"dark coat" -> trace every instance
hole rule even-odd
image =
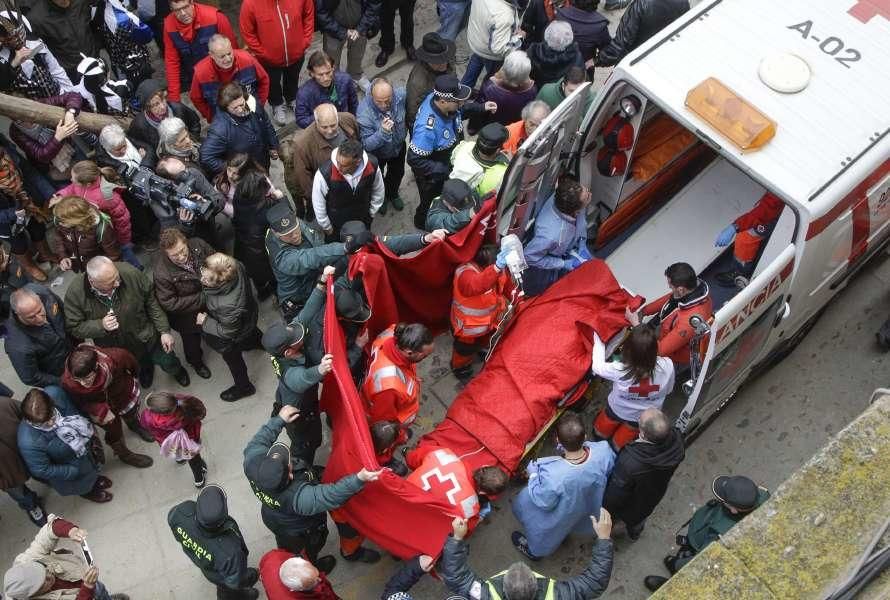
[[[18,426],[17,439],[18,448],[23,460],[31,474],[37,479],[44,481],[61,495],[82,495],[92,490],[98,475],[98,469],[88,450],[82,457],[77,457],[71,448],[53,432],[42,431],[35,428],[23,420]],[[62,416],[79,415],[77,408],[61,388],[50,386],[44,390],[52,399],[55,406]]]
[[[201,166],[213,177],[224,170],[228,156],[237,153],[247,153],[254,160],[268,171],[270,164],[269,150],[277,150],[279,146],[278,137],[265,111],[261,108],[245,117],[236,117],[223,110],[217,111],[208,131],[206,139],[201,145],[199,153]]]
[[[338,112],[356,114],[358,106],[358,100],[356,86],[352,79],[347,73],[337,70],[334,74],[332,86],[337,90],[337,102],[331,102],[329,90],[323,88],[311,78],[299,87],[295,101],[295,118],[297,125],[305,130],[314,122],[314,109],[322,103],[333,103],[337,108]]]
[[[497,110],[493,116],[493,120],[506,126],[521,119],[521,112],[525,105],[536,98],[539,88],[533,83],[525,89],[517,91],[506,87],[496,82],[494,77],[489,77],[482,83],[480,95],[477,102],[494,101],[497,105]]]
[[[268,207],[255,204],[247,204],[244,199],[236,195],[233,203],[234,209],[232,222],[235,234],[235,240],[233,256],[245,265],[250,276],[259,290],[276,279],[265,246],[265,238],[268,225],[266,214]]]
[[[91,14],[94,4],[91,0],[72,0],[68,8],[60,8],[50,0],[35,0],[25,12],[35,34],[44,41],[62,67],[71,77],[82,58],[81,53],[89,57],[99,57],[98,51],[102,45]],[[101,22],[101,10],[97,21]]]
[[[48,169],[48,166],[62,148],[65,143],[70,143],[70,139],[60,142],[53,136],[44,144],[28,135],[18,122],[13,121],[9,128],[10,137],[22,150],[29,160],[45,173]],[[67,92],[60,95],[38,99],[39,103],[75,110],[75,116],[80,113],[83,99],[77,92]],[[76,160],[72,158],[72,164]]]
[[[629,526],[637,525],[649,516],[663,497],[673,473],[685,457],[685,449],[683,436],[677,429],[672,429],[669,438],[660,445],[638,440],[626,445],[619,453],[609,479],[603,498],[603,505],[612,515],[614,519],[621,519]]]
[[[341,0],[315,0],[315,19],[316,29],[337,39],[342,40],[346,38],[347,28],[339,23],[335,18],[334,14]],[[373,38],[380,29],[380,20],[381,0],[361,0],[361,8],[362,16],[355,28],[362,36]]]
[[[257,327],[258,313],[258,306],[254,291],[246,267],[239,262],[237,276],[232,280],[216,288],[204,288],[207,317],[202,326],[209,345],[221,353],[240,345],[253,336]]]
[[[572,6],[566,6],[556,11],[556,20],[567,22],[572,28],[574,39],[580,50],[582,57],[585,61],[594,57],[598,51],[608,45],[611,40],[608,30],[608,20],[602,15],[594,11],[585,11]]]
[[[202,287],[200,281],[200,268],[205,258],[216,251],[201,238],[190,238],[187,242],[190,254],[198,268],[194,273],[173,263],[162,249],[157,254],[153,269],[153,277],[155,285],[155,294],[162,309],[170,315],[196,313],[203,307]]]
[[[635,0],[627,9],[620,20],[614,39],[597,55],[596,66],[612,66],[616,64],[626,55],[653,36],[667,25],[689,10],[690,6],[688,0]]]
[[[17,437],[19,425],[22,417],[20,402],[11,398],[3,396],[0,399],[0,489],[4,490],[24,484],[29,479],[30,475],[18,449]]]
[[[523,13],[522,28],[526,33],[524,40],[524,46],[543,41],[543,32],[555,16],[555,11],[554,0],[530,0],[527,7]]]
[[[573,65],[583,67],[584,63],[577,43],[573,42],[570,46],[559,52],[551,48],[544,42],[531,44],[527,52],[532,64],[531,77],[539,88],[545,84],[556,81],[565,76],[568,69]]]
[[[127,137],[138,147],[146,147],[146,154],[152,154],[151,161],[157,162],[156,150],[159,142],[159,137],[156,127],[151,124],[143,111],[139,111],[133,118],[127,131]],[[177,117],[182,119],[193,139],[198,140],[201,136],[201,122],[200,117],[196,111],[178,102],[168,101],[168,117]]]
[[[60,385],[64,364],[71,347],[70,341],[65,330],[63,301],[45,286],[29,282],[25,287],[39,296],[45,309],[47,322],[44,326],[36,327],[22,324],[13,313],[6,322],[7,334],[4,347],[17,374],[25,385],[43,388],[49,385]]]
[[[447,74],[455,75],[455,70],[453,64],[449,63],[446,73],[441,73],[434,71],[424,62],[418,60],[413,67],[409,75],[406,85],[406,123],[408,133],[412,132],[417,113],[421,105],[426,98],[433,90],[435,79],[438,75]]]
[[[57,223],[55,227],[57,235],[50,237],[50,244],[54,254],[60,259],[67,257],[71,259],[73,272],[78,273],[83,272],[88,261],[97,256],[106,256],[113,261],[119,261],[121,257],[121,249],[116,231],[112,225],[109,217],[97,210],[99,220],[94,227],[86,231],[82,231],[72,227],[67,227]]]

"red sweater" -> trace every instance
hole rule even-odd
[[[190,92],[190,98],[198,111],[209,121],[213,119],[214,110],[205,98],[201,87],[216,84],[220,87],[233,80],[237,73],[253,68],[256,74],[258,103],[263,106],[267,102],[270,85],[270,79],[264,67],[247,51],[235,49],[233,66],[226,70],[220,69],[209,55],[196,64]],[[262,106],[257,106],[259,111]]]
[[[315,18],[314,2],[310,0],[243,0],[239,21],[241,34],[249,51],[263,64],[278,67],[293,65],[303,57],[313,38]]]
[[[233,48],[238,48],[238,42],[232,27],[227,17],[217,7],[194,3],[195,17],[191,23],[185,25],[175,18],[175,14],[171,13],[166,16],[164,22],[164,56],[169,100],[177,102],[181,101],[181,58],[178,50],[171,40],[171,33],[177,33],[187,42],[192,42],[198,29],[215,24],[218,33],[230,39]]]
[[[95,348],[99,356],[97,363],[100,368],[92,384],[87,387],[75,380],[68,367],[67,362],[62,376],[61,387],[70,394],[76,405],[96,422],[103,422],[109,410],[118,415],[125,413],[131,401],[133,392],[137,385],[135,378],[139,367],[137,361],[130,352],[122,348],[107,347],[109,348]]]
[[[261,581],[269,600],[340,600],[324,574],[319,572],[320,579],[317,585],[309,591],[293,591],[284,586],[280,578],[279,569],[285,561],[296,556],[292,553],[282,549],[275,549],[266,553],[259,561],[258,568]]]

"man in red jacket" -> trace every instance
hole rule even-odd
[[[689,345],[694,335],[693,327],[689,322],[691,316],[697,315],[706,321],[713,316],[713,306],[707,282],[698,278],[693,268],[688,263],[675,263],[666,268],[665,275],[671,291],[662,297],[646,305],[638,313],[626,308],[625,316],[633,328],[641,323],[640,313],[644,316],[655,315],[647,323],[658,331],[658,355],[669,357],[678,371],[690,364],[690,350]]]
[[[139,388],[136,376],[140,367],[133,355],[125,349],[109,347],[100,349],[87,344],[81,344],[67,358],[60,385],[71,397],[76,405],[95,424],[105,430],[105,440],[124,463],[140,468],[150,467],[153,462],[150,457],[132,452],[126,445],[121,424],[122,420],[145,441],[153,443],[154,437],[142,428],[137,419]]]
[[[726,287],[745,285],[753,273],[764,240],[770,236],[784,208],[783,202],[773,194],[766,192],[751,209],[721,231],[715,242],[716,247],[724,247],[733,242],[734,265],[731,270],[715,275],[719,285]]]
[[[298,87],[299,76],[304,60],[305,51],[311,44],[314,31],[315,15],[313,0],[244,0],[240,14],[240,30],[249,51],[265,68],[270,78],[269,100],[272,107],[273,118],[279,126],[285,125],[288,111],[285,105],[290,105],[292,113]]]
[[[341,600],[334,591],[325,573],[321,572],[310,562],[303,557],[298,557],[285,549],[273,549],[265,554],[260,560],[258,566],[260,578],[269,600]]]
[[[220,34],[214,34],[208,42],[209,54],[196,65],[190,91],[190,97],[194,105],[207,121],[211,121],[216,112],[218,93],[221,87],[232,81],[237,81],[252,95],[257,99],[256,111],[262,110],[269,96],[270,82],[268,74],[261,64],[247,51],[235,49],[230,39]]]
[[[220,34],[228,38],[233,45],[237,46],[237,39],[228,18],[214,6],[194,3],[194,0],[169,0],[170,12],[164,19],[164,55],[168,92],[167,96],[170,101],[181,102],[181,91],[190,87],[196,64],[208,55],[208,42],[213,35]]]

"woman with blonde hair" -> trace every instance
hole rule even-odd
[[[79,273],[84,271],[86,263],[95,256],[104,255],[114,261],[121,260],[121,249],[116,232],[109,217],[95,208],[92,204],[77,196],[66,196],[54,204],[52,211],[56,234],[49,239],[53,252],[58,257],[61,270],[72,270]]]
[[[222,355],[234,379],[234,384],[219,395],[223,401],[231,402],[254,394],[256,390],[249,378],[247,368],[242,355],[243,351],[261,348],[262,332],[257,328],[258,306],[253,286],[244,265],[230,256],[220,253],[214,253],[206,258],[200,270],[206,310],[197,314],[196,323],[202,327],[203,335],[209,346]]]
[[[68,196],[77,196],[85,200],[109,217],[114,227],[120,247],[120,254],[127,262],[140,269],[143,267],[133,252],[131,216],[121,193],[121,189],[117,184],[117,173],[110,167],[99,167],[95,162],[87,160],[75,163],[71,170],[71,184],[61,189],[54,198],[50,200],[50,206],[54,205],[56,198]]]

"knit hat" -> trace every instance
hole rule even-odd
[[[167,84],[162,81],[154,79],[146,79],[139,84],[136,91],[136,97],[142,109],[146,108],[149,101],[153,96],[159,92],[167,89]]]
[[[4,579],[4,595],[12,600],[25,600],[29,598],[41,588],[46,578],[46,570],[44,566],[36,562],[24,562],[13,565],[5,574]]]

